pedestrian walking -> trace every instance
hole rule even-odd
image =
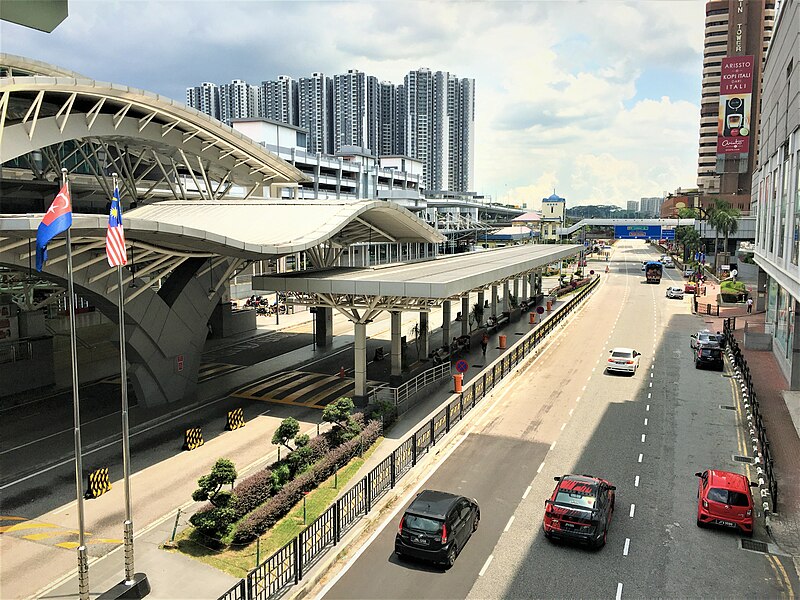
[[[752,298],[748,298],[746,302],[747,309],[747,313],[750,314],[752,313],[753,301],[753,299]]]
[[[484,357],[485,356],[489,341],[489,337],[488,334],[484,333],[481,342],[482,353]]]

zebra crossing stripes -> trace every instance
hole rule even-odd
[[[201,363],[198,375],[198,383],[202,383],[211,379],[237,371],[246,367],[243,365],[224,363]],[[103,383],[116,385],[120,385],[120,376],[117,374],[100,380],[98,383]]]
[[[330,375],[299,371],[289,371],[274,374],[247,385],[232,393],[232,397],[317,408],[322,408],[329,403],[343,396],[352,396],[354,392],[355,382],[353,378],[341,378],[337,375]],[[373,387],[381,384],[370,380],[367,385]]]

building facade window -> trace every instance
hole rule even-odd
[[[784,357],[788,359],[790,346],[789,339],[789,333],[790,329],[789,324],[790,319],[789,316],[794,309],[793,303],[790,294],[784,288],[777,286],[776,316],[775,319],[774,342]]]
[[[791,263],[797,266],[800,256],[800,152],[795,153],[795,166],[794,195],[795,199],[794,206],[794,223],[793,227],[792,244]]]
[[[789,179],[791,174],[789,157],[787,156],[782,165],[782,183],[780,193],[780,198],[778,219],[779,227],[777,232],[778,236],[777,243],[777,256],[782,259],[784,255],[784,245],[785,241],[789,191]]]
[[[777,168],[772,173],[772,187],[769,205],[769,225],[768,229],[769,233],[768,239],[769,241],[767,250],[771,253],[775,253],[775,234],[777,210],[777,192],[780,184],[779,171]]]

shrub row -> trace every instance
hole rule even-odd
[[[257,509],[253,511],[240,522],[234,536],[234,543],[248,543],[265,532],[290,511],[293,506],[302,500],[303,494],[314,489],[357,454],[362,447],[369,448],[381,434],[381,423],[373,420],[365,426],[360,434],[330,451],[306,471],[285,484],[281,490]]]

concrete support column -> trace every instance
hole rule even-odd
[[[491,285],[491,316],[497,318],[498,290],[498,285]]]
[[[316,345],[320,347],[327,347],[332,345],[333,337],[333,309],[325,307],[316,307],[315,322]]]
[[[354,323],[354,363],[355,371],[354,376],[355,380],[354,401],[358,406],[365,406],[367,402],[367,374],[366,367],[367,363],[366,348],[366,323]]]
[[[519,279],[518,277],[513,279],[513,295],[516,301],[518,306],[520,302],[519,289]]]
[[[478,294],[478,302],[477,302],[480,308],[482,309],[484,308],[485,300],[485,294],[483,290],[479,290],[477,296]]]
[[[461,310],[462,314],[461,329],[461,335],[469,335],[470,331],[469,322],[470,309],[469,302],[469,294],[461,297]]]
[[[503,313],[510,313],[509,290],[509,284],[508,280],[503,282]]]
[[[390,313],[391,317],[391,378],[400,378],[402,371],[402,361],[401,332],[402,312],[398,311],[394,311]]]
[[[521,278],[521,298],[526,300],[529,298],[528,291],[528,275],[523,275]]]
[[[419,337],[420,359],[427,358],[430,351],[429,348],[429,314],[426,312],[420,312],[419,323]]]
[[[451,340],[451,300],[444,300],[442,307],[442,335],[443,341],[442,345],[449,345]]]

